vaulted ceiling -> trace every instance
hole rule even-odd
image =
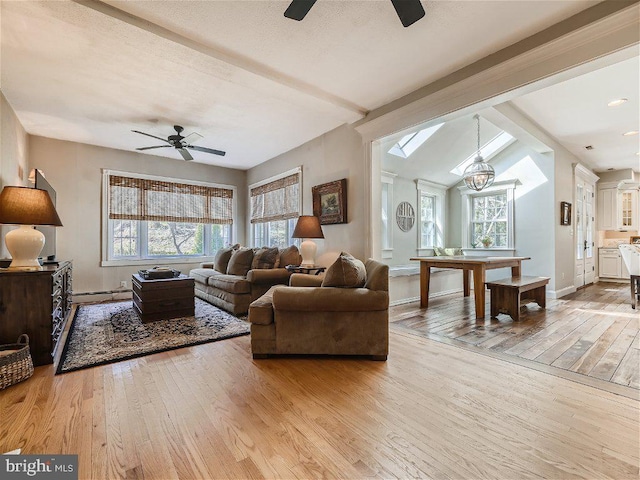
[[[187,134],[194,131],[204,136],[198,145],[227,151],[225,158],[193,151],[194,161],[244,169],[250,168],[345,123],[355,122],[368,112],[597,3],[592,1],[423,1],[427,16],[407,29],[402,27],[389,0],[347,1],[319,0],[301,23],[283,17],[287,1],[147,1],[1,1],[1,90],[29,134],[128,150],[155,144],[155,140],[130,132],[134,128],[163,138],[173,133],[173,124],[183,125]],[[182,159],[174,149],[161,149],[148,152]]]

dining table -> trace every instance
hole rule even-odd
[[[409,260],[420,262],[420,298],[421,308],[428,308],[429,298],[429,288],[431,273],[431,268],[458,269],[463,271],[463,295],[467,298],[470,294],[470,275],[473,274],[475,313],[477,319],[484,319],[485,313],[486,292],[485,287],[487,270],[502,268],[511,268],[511,277],[521,277],[521,264],[524,259],[529,261],[530,257],[515,257],[454,255],[447,256],[413,257]]]

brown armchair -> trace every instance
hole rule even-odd
[[[388,353],[388,266],[370,259],[366,263],[366,282],[364,288],[321,287],[322,278],[297,274],[292,275],[289,286],[273,286],[266,294],[252,303],[249,309],[249,320],[251,324],[251,347],[254,358],[265,358],[272,354],[317,354],[340,355],[366,355],[376,360],[386,360]]]

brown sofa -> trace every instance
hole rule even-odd
[[[200,268],[191,270],[188,275],[195,279],[195,296],[229,312],[235,315],[242,315],[247,313],[250,303],[260,297],[275,285],[287,285],[291,274],[283,267],[290,264],[300,265],[301,258],[296,247],[290,247],[279,251],[283,256],[277,260],[279,265],[282,260],[282,267],[272,268],[265,267],[261,268],[247,268],[234,271],[242,274],[233,274],[228,272],[226,263],[221,269],[216,262],[201,263]],[[217,265],[220,270],[215,270]]]
[[[249,320],[251,324],[251,350],[254,358],[265,358],[272,354],[318,354],[341,355],[365,355],[377,360],[386,360],[388,353],[388,266],[370,259],[366,263],[366,283],[362,288],[321,287],[322,278],[309,275],[293,274],[289,286],[277,286],[270,288],[267,293],[252,303],[249,309]]]

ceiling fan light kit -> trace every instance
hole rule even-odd
[[[425,16],[425,11],[421,4],[420,0],[391,0],[392,3],[401,22],[404,27],[408,27]],[[285,17],[298,21],[302,21],[316,2],[316,0],[293,0],[284,13]]]
[[[132,132],[140,134],[166,142],[166,145],[161,145],[136,148],[136,150],[141,151],[159,148],[175,148],[181,155],[185,161],[194,160],[188,150],[200,151],[201,152],[224,156],[226,152],[209,148],[192,145],[190,141],[196,141],[204,137],[194,132],[185,137],[182,135],[183,127],[178,125],[174,125],[175,135],[170,135],[165,139],[151,134],[136,130],[132,130]]]

